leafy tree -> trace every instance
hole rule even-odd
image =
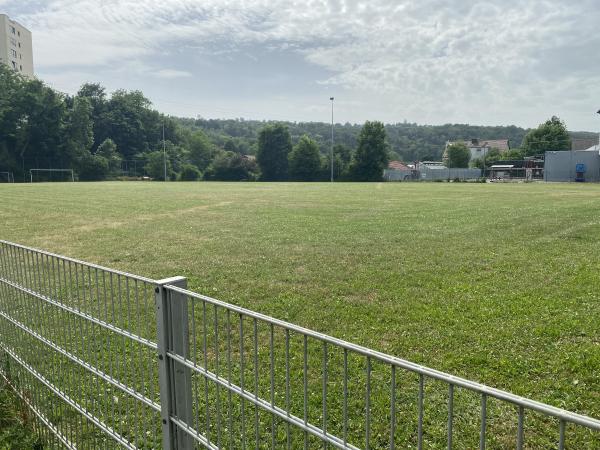
[[[470,152],[467,146],[461,142],[457,142],[459,143],[454,143],[448,146],[447,151],[447,167],[452,168],[467,168],[469,164],[470,156]]]
[[[291,137],[287,127],[281,124],[268,125],[261,129],[258,136],[258,149],[256,159],[261,170],[261,179],[265,181],[283,181],[287,179],[288,173],[288,155],[292,149]]]
[[[234,152],[221,152],[216,156],[214,160],[208,168],[204,175],[204,180],[219,181],[253,181],[257,179],[259,171],[256,162],[252,159]]]
[[[349,177],[349,168],[352,158],[352,150],[347,145],[341,144],[336,144],[334,147],[334,180],[347,180]],[[331,176],[331,159],[329,151],[323,160],[323,167],[322,165],[320,180],[329,180]]]
[[[198,167],[202,171],[206,169],[214,157],[215,151],[214,147],[206,136],[202,131],[194,131],[189,138],[188,142],[189,150],[189,158],[190,162]]]
[[[514,148],[516,149],[510,149],[501,154],[501,155],[500,159],[505,160],[520,160],[524,158],[525,154],[526,153],[522,150],[524,149]]]
[[[92,154],[88,152],[79,157],[79,162],[78,175],[80,181],[100,181],[105,179],[109,171],[109,163],[106,158],[97,154]]]
[[[67,154],[73,159],[77,159],[89,154],[94,142],[92,114],[92,106],[90,100],[84,97],[75,97],[72,110],[70,112],[69,122],[66,128],[64,140]]]
[[[527,156],[542,154],[547,151],[553,151],[570,150],[571,146],[571,139],[564,122],[554,115],[553,117],[529,132],[525,137],[523,141],[522,148]]]
[[[239,153],[237,146],[233,139],[230,139],[226,140],[223,146],[223,148],[225,151],[236,152],[234,153]]]
[[[147,154],[147,161],[144,167],[147,174],[152,178],[156,180],[164,180],[164,156],[162,152],[159,151],[155,151]],[[167,177],[170,178],[173,172],[171,162],[167,157]]]
[[[120,164],[122,159],[121,155],[117,151],[117,146],[111,138],[107,138],[99,145],[97,149],[95,154],[103,157],[107,160],[109,167],[109,171],[114,172],[118,171],[120,168]]]
[[[321,166],[321,159],[318,147],[315,141],[304,135],[296,145],[288,156],[289,164],[289,175],[291,180],[298,181],[314,181],[319,177],[319,173]]]
[[[386,141],[386,132],[383,123],[376,121],[366,121],[358,138],[358,147],[355,153],[349,169],[350,179],[354,181],[381,181],[383,178],[383,172],[388,163],[388,147]]]
[[[181,167],[181,171],[179,175],[180,181],[198,181],[201,177],[201,173],[195,165],[187,163],[184,163]]]

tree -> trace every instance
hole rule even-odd
[[[304,134],[288,156],[289,164],[289,175],[291,180],[298,181],[314,181],[319,177],[319,173],[321,166],[321,159],[317,143]]]
[[[510,149],[501,154],[501,158],[499,159],[506,160],[519,160],[523,159],[525,155],[523,150],[518,148],[514,149]]]
[[[201,173],[195,165],[186,163],[181,166],[181,171],[179,175],[179,181],[196,181],[201,178]]]
[[[467,146],[462,142],[457,142],[449,145],[446,151],[447,157],[447,168],[467,168],[469,164],[470,156],[470,152]]]
[[[147,174],[152,178],[156,180],[164,180],[164,156],[162,152],[158,151],[155,151],[147,154],[147,161],[144,167]],[[167,159],[167,177],[170,178],[172,173],[173,173],[171,163],[169,159]]]
[[[189,154],[189,158],[190,162],[198,167],[202,172],[206,169],[214,157],[215,151],[214,147],[205,134],[201,131],[196,131],[188,138]]]
[[[215,158],[204,174],[204,179],[212,181],[253,181],[257,179],[259,170],[256,162],[252,159],[234,152],[220,152]]]
[[[554,115],[553,117],[529,132],[525,137],[523,141],[522,147],[526,155],[529,156],[542,154],[547,151],[559,151],[571,149],[571,139],[564,122]]]
[[[281,124],[268,125],[260,130],[258,138],[258,149],[256,159],[261,170],[261,179],[265,181],[286,181],[288,174],[288,155],[292,149],[291,138],[287,127]]]
[[[355,153],[349,169],[350,179],[354,181],[382,181],[383,177],[383,171],[387,166],[389,158],[388,153],[388,147],[386,141],[386,132],[383,123],[376,121],[366,121],[360,133],[358,140],[358,147]]]
[[[109,163],[105,157],[87,152],[79,158],[78,169],[79,181],[100,181],[105,179],[109,171]]]
[[[347,145],[341,144],[336,144],[333,149],[334,157],[334,180],[345,180],[349,178],[349,167],[352,160],[352,150]],[[331,176],[331,160],[330,153],[327,154],[323,160],[323,165],[321,169],[321,174],[319,178],[322,180],[329,180]]]
[[[97,149],[95,154],[103,157],[107,160],[109,171],[115,172],[115,171],[119,170],[122,158],[117,151],[117,147],[115,143],[109,138],[107,138],[99,145]]]

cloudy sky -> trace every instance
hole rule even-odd
[[[480,1],[458,0],[306,0],[298,2],[282,0],[0,0],[0,10],[32,30],[34,39],[34,62],[38,76],[55,88],[72,94],[83,81],[99,81],[111,91],[118,88],[141,89],[160,111],[181,116],[226,117],[306,121],[330,121],[330,96],[335,96],[335,122],[361,122],[370,118],[390,122],[500,124],[534,126],[555,114],[564,119],[571,130],[600,130],[600,115],[594,114],[600,107],[600,0],[500,0]]]

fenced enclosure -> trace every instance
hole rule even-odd
[[[39,168],[35,169],[30,169],[30,182],[32,183],[35,181],[75,181],[73,169],[42,169]]]
[[[35,415],[39,438],[51,448],[212,448],[309,448],[324,447],[354,449],[399,448],[598,448],[600,444],[600,421],[556,408],[387,355],[187,290],[185,278],[153,280],[0,240],[0,373]]]
[[[482,170],[474,168],[431,168],[424,166],[416,170],[388,169],[384,170],[384,179],[388,181],[450,181],[458,179],[462,181],[469,180],[476,180],[482,177]]]

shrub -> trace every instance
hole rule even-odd
[[[183,164],[181,167],[181,171],[179,177],[179,181],[198,181],[201,177],[201,173],[195,165],[191,164]]]

